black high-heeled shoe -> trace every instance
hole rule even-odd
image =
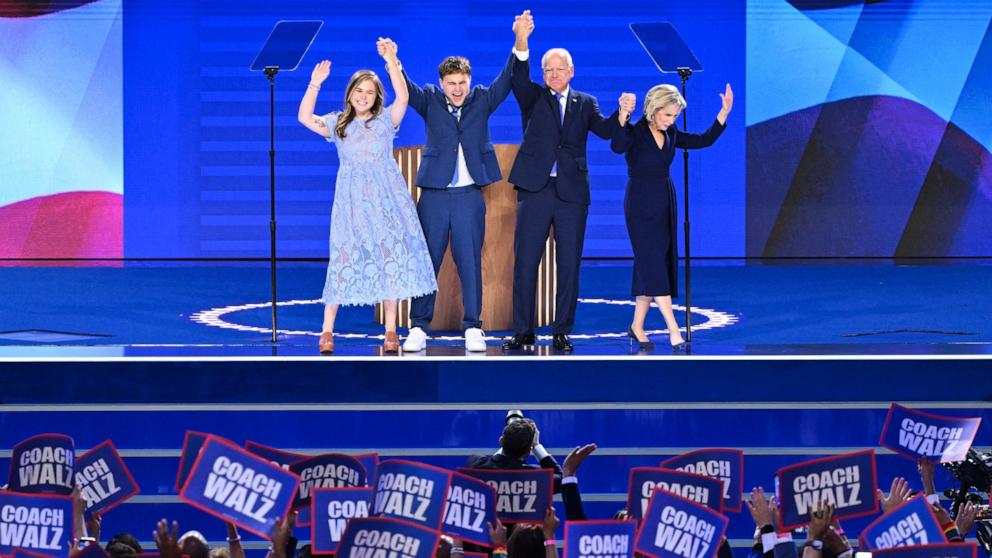
[[[633,348],[634,342],[637,342],[639,350],[653,350],[655,346],[653,342],[649,341],[640,341],[639,339],[633,331],[632,328],[629,328],[627,333],[630,339],[630,346],[632,350]]]
[[[680,352],[687,349],[687,341],[682,341],[682,342],[675,344],[671,345],[673,352]]]

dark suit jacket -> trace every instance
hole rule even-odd
[[[522,143],[508,179],[516,188],[533,192],[539,191],[547,184],[553,164],[557,162],[557,189],[559,197],[566,201],[590,204],[589,180],[586,153],[587,138],[590,131],[604,139],[611,138],[619,127],[618,110],[608,118],[603,116],[594,97],[570,88],[565,110],[564,123],[561,122],[559,106],[552,90],[545,85],[531,81],[529,74],[529,61],[521,61],[511,54],[513,63],[512,76],[512,88],[521,110],[524,133]]]
[[[461,143],[468,169],[476,184],[487,185],[503,179],[489,133],[488,118],[509,94],[513,56],[512,52],[503,69],[489,87],[478,85],[472,88],[461,108],[461,118],[457,121],[449,111],[443,90],[436,86],[428,84],[422,88],[413,83],[404,71],[404,76],[409,94],[409,105],[425,119],[426,141],[416,181],[417,186],[424,188],[444,189],[451,183],[457,161],[458,145]]]

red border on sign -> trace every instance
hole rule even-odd
[[[975,543],[935,543],[937,544],[919,545],[915,545],[911,548],[918,549],[960,548],[966,546],[971,547],[972,553],[972,558],[977,558],[977,551],[978,545]],[[907,547],[895,547],[893,548],[875,550],[871,551],[872,555],[878,554],[883,555],[893,552],[904,551]]]
[[[14,474],[15,468],[13,462],[13,453],[16,452],[18,447],[30,441],[38,438],[47,437],[63,438],[68,440],[71,442],[73,450],[73,465],[75,462],[75,442],[73,438],[67,435],[59,433],[43,433],[32,436],[21,441],[14,445],[11,451],[11,461],[7,485],[10,486]],[[36,494],[34,493],[22,493],[25,494]],[[73,477],[73,485],[75,481]],[[47,555],[46,558],[50,558]]]
[[[187,430],[184,435],[184,438],[180,456],[179,465],[176,476],[175,487],[177,493],[181,492],[184,487],[179,485],[182,466],[186,454],[189,438],[192,435],[201,435],[205,438],[209,436],[209,434],[203,432]]]
[[[458,476],[470,479],[481,483],[487,489],[491,492],[491,499],[494,503],[494,515],[495,513],[495,504],[498,496],[495,488],[489,485],[480,479],[476,477],[456,471],[451,471],[452,478],[457,475]],[[475,540],[469,541],[473,544],[489,548],[495,548],[495,546],[488,538],[487,541],[483,542]],[[443,523],[444,514],[442,514],[442,519],[441,530],[442,534],[448,534],[444,532],[444,521]],[[500,521],[497,515],[496,521]],[[449,492],[450,490],[450,482],[449,484]]]
[[[434,546],[429,555],[432,557],[436,555],[437,549],[440,544],[440,533],[437,531],[416,523],[404,520],[393,518],[388,518],[376,516],[375,517],[369,516],[371,517],[360,519],[367,520],[372,520],[378,522],[390,522],[408,525],[424,531],[428,532],[436,537],[436,541]],[[342,540],[345,540],[348,532],[352,525],[352,521],[349,521],[345,530],[342,534]]]
[[[77,526],[76,522],[77,516],[75,512],[73,497],[70,495],[62,495],[43,493],[25,493],[7,490],[0,490],[0,494],[9,494],[24,497],[63,500],[68,502],[73,512],[71,513],[72,517],[71,525],[72,530],[68,532],[65,541],[68,548],[67,557],[72,551],[72,534],[76,532]],[[20,548],[16,548],[14,554],[11,554],[12,558],[18,551],[42,558],[50,558],[52,556]]]
[[[111,440],[107,439],[91,449],[76,460],[84,458],[92,452],[97,450],[106,445],[110,447],[114,454],[121,468],[124,472],[126,476],[133,486],[134,490],[123,498],[101,510],[97,513],[101,516],[121,504],[135,495],[140,493],[140,487],[134,478]]]

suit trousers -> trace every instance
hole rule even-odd
[[[556,243],[556,305],[553,326],[553,334],[570,334],[573,327],[579,287],[579,270],[588,211],[588,204],[565,201],[558,196],[556,179],[552,177],[542,189],[534,193],[517,188],[517,203],[514,251],[513,320],[514,333],[520,335],[534,333],[536,295],[538,272],[550,228],[554,225],[554,236]]]
[[[417,209],[436,276],[439,272],[450,237],[453,258],[460,279],[464,311],[461,329],[481,328],[482,290],[481,255],[485,234],[486,209],[481,188],[478,184],[463,187],[436,189],[421,188]],[[427,330],[434,314],[436,292],[420,297],[414,298],[411,305],[411,318],[414,326]]]

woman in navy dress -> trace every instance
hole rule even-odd
[[[672,348],[681,348],[685,344],[672,308],[672,297],[678,296],[677,271],[676,196],[669,169],[677,148],[702,148],[713,144],[722,132],[733,103],[733,94],[729,84],[721,95],[722,107],[712,125],[702,134],[678,132],[675,121],[686,104],[678,89],[668,84],[653,86],[644,100],[644,116],[634,124],[629,124],[621,112],[621,125],[611,144],[612,151],[625,154],[628,170],[628,179],[624,203],[624,213],[634,257],[632,295],[636,297],[635,313],[627,335],[643,349],[654,348],[644,331],[644,325],[652,300],[656,303],[665,319]]]

